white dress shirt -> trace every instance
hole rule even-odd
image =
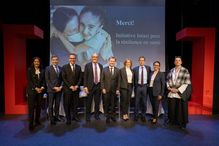
[[[35,70],[35,74],[36,74],[39,79],[40,77],[40,71],[41,70],[37,69]]]
[[[111,73],[111,67],[112,69],[112,75],[114,75],[114,67],[110,66],[109,65],[109,70]]]
[[[75,68],[75,64],[71,64],[70,62],[70,65],[73,72]]]
[[[133,74],[130,68],[126,67],[126,71],[128,83],[132,83],[133,75]]]
[[[153,87],[154,80],[158,72],[153,72],[153,75],[152,75],[150,80],[149,87]]]
[[[53,67],[56,73],[59,73],[59,70],[58,65],[53,65]]]

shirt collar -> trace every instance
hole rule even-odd
[[[75,66],[75,64],[68,63],[71,65],[69,66]]]

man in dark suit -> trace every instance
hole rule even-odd
[[[134,77],[135,95],[135,107],[134,116],[134,120],[137,121],[138,119],[139,108],[141,107],[141,120],[144,122],[146,122],[146,112],[147,106],[146,108],[147,102],[147,98],[148,94],[147,93],[147,89],[149,81],[149,77],[151,70],[151,68],[150,67],[145,65],[145,58],[144,56],[140,56],[139,59],[139,66],[135,67],[134,70]]]
[[[62,81],[61,72],[61,68],[62,67],[58,66],[59,59],[58,56],[53,55],[51,58],[51,65],[47,67],[46,66],[45,74],[45,78],[47,86],[47,89],[49,101],[49,113],[50,121],[51,125],[55,125],[57,121],[60,121],[59,116],[59,108],[61,96],[62,92],[61,93],[62,87]],[[53,109],[54,102],[55,104],[54,108]],[[55,112],[55,117],[54,115]]]
[[[99,62],[98,64],[98,54],[96,53],[92,55],[92,62],[89,63],[85,65],[84,76],[84,89],[85,91],[88,95],[86,101],[86,121],[88,122],[90,121],[91,111],[91,107],[93,99],[94,99],[95,107],[95,118],[96,120],[100,120],[99,115],[99,108],[101,95],[100,80],[101,74],[103,67]]]
[[[110,119],[114,121],[115,123],[116,119],[114,113],[115,98],[119,93],[119,69],[115,67],[116,59],[115,57],[110,57],[109,60],[109,66],[104,68],[102,72],[101,79],[101,86],[102,92],[104,96],[104,110],[106,117],[106,123],[110,123]]]
[[[76,60],[76,54],[70,54],[69,57],[69,63],[63,66],[62,69],[62,76],[63,82],[64,102],[64,108],[66,116],[66,120],[67,120],[66,124],[69,125],[71,124],[71,113],[73,113],[73,119],[74,120],[78,122],[80,121],[80,120],[77,115],[77,109],[79,97],[79,89],[81,82],[81,68],[79,65],[75,64]],[[73,105],[73,112],[72,111],[72,103]]]

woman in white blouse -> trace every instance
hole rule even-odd
[[[120,85],[121,101],[121,108],[122,118],[125,122],[126,121],[129,119],[128,113],[129,105],[131,97],[133,87],[134,79],[133,71],[131,67],[132,67],[132,61],[130,59],[126,59],[124,62],[124,67],[120,69]]]
[[[152,123],[155,124],[157,123],[158,113],[158,112],[160,101],[163,98],[165,89],[165,76],[163,72],[160,72],[160,63],[159,61],[155,61],[153,64],[153,70],[150,75],[149,90],[149,94],[152,106],[153,112],[153,114]]]

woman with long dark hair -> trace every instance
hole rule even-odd
[[[29,129],[31,132],[34,128],[34,126],[37,126],[41,124],[40,121],[41,103],[42,98],[45,87],[44,72],[44,71],[41,67],[41,60],[39,57],[35,57],[32,59],[32,63],[31,67],[28,68],[27,73],[28,86],[27,87],[28,102],[29,120]]]

